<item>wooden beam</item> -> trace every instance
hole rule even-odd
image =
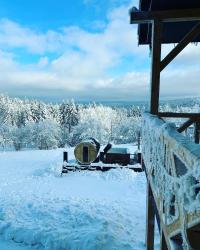
[[[161,49],[162,29],[162,24],[160,21],[156,20],[153,22],[152,35],[152,58],[151,77],[151,90],[150,109],[150,113],[152,114],[156,114],[158,113],[159,105],[159,101],[160,81],[160,67],[161,53]]]
[[[200,34],[200,21],[198,24],[194,26],[188,34],[186,34],[186,35],[174,49],[172,49],[172,50],[161,62],[160,70],[162,71],[181,51],[191,42]]]
[[[160,237],[160,250],[168,250],[168,249],[165,237],[164,233],[162,230]]]
[[[154,20],[160,20],[163,22],[172,22],[191,21],[200,20],[200,8],[190,9],[182,9],[172,10],[152,11],[142,11],[136,10],[135,8],[130,11],[130,22],[131,24],[146,23],[151,22]]]
[[[196,119],[200,118],[200,113],[182,113],[166,112],[159,112],[158,115],[160,117],[176,118],[190,118],[195,120]]]
[[[153,204],[154,199],[151,187],[149,182],[148,180],[147,189],[147,208],[146,225],[146,249],[149,250],[153,250],[154,248],[154,237],[155,219],[155,212]]]
[[[195,143],[198,144],[199,144],[200,140],[200,121],[197,121],[195,124],[194,131],[194,135]]]
[[[159,231],[159,233],[161,229],[160,226],[161,223],[159,213],[157,207],[157,205],[154,198],[152,200],[152,205],[154,210],[155,216],[157,223]],[[142,169],[145,173],[147,180],[148,182],[148,177],[146,168],[144,162],[143,157],[141,157],[141,161]],[[147,190],[147,194],[148,196],[149,189]],[[152,192],[152,196],[153,198],[153,194]]]
[[[185,130],[191,125],[194,123],[194,120],[190,119],[188,120],[180,126],[177,130],[180,134],[181,133]]]
[[[196,230],[192,229],[187,230],[188,239],[189,239],[191,247],[193,248],[191,249],[199,249],[199,244],[200,240],[199,242],[200,236],[200,225],[198,225]]]

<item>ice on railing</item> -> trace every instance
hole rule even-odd
[[[144,114],[143,118],[142,139],[142,152],[147,174],[152,186],[153,191],[157,201],[158,209],[163,216],[163,221],[167,226],[179,218],[183,218],[185,213],[190,214],[196,212],[200,213],[200,145],[194,144],[190,140],[179,133],[176,130],[175,124],[165,122],[156,116],[148,114]]]

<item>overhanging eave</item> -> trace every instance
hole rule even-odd
[[[169,10],[153,11],[140,11],[135,9],[137,8],[133,8],[130,12],[130,23],[133,24],[138,24],[149,23],[153,21],[154,20],[159,20],[163,22],[174,22],[191,21],[195,21],[200,20],[200,8],[190,9]]]

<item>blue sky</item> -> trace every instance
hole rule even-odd
[[[126,101],[147,99],[149,95],[150,58],[148,46],[137,46],[137,25],[129,25],[129,17],[128,12],[130,7],[139,5],[136,0],[76,0],[72,1],[62,0],[57,1],[53,0],[0,0],[0,92],[13,96],[24,96],[34,98],[47,99],[51,101],[72,98],[79,101]],[[162,97],[194,96],[199,94],[198,86],[199,66],[199,47],[190,46],[162,76],[162,82],[161,91]],[[190,91],[186,87],[186,74],[190,74]],[[172,47],[164,46],[164,54]],[[191,66],[193,61],[196,66]]]
[[[19,22],[23,25],[29,26],[44,31],[48,29],[58,29],[63,26],[76,25],[80,27],[90,29],[91,22],[98,20],[102,22],[106,22],[107,13],[112,10],[112,9],[122,5],[128,4],[131,2],[128,0],[100,0],[102,1],[94,0],[77,0],[73,1],[67,0],[41,0],[43,1],[35,0],[36,1],[30,0],[0,0],[1,6],[0,13],[1,17],[5,17],[14,21]]]

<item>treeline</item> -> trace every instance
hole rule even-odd
[[[24,100],[17,98],[11,98],[4,95],[0,95],[0,149],[6,150],[11,149],[20,150],[24,148],[47,149],[62,147],[67,145],[72,146],[76,145],[81,140],[86,137],[94,137],[104,144],[111,142],[118,144],[121,143],[133,143],[137,141],[141,126],[141,114],[144,110],[144,107],[131,106],[127,108],[105,106],[94,104],[83,105],[75,103],[73,100],[64,102],[60,104],[47,104],[43,102],[34,100]],[[187,112],[200,112],[200,107],[199,102],[193,104],[186,106],[174,106],[166,104],[160,107],[160,111]],[[178,125],[183,123],[183,119],[170,119],[170,121],[176,122]]]
[[[47,104],[41,101],[23,100],[16,98],[10,98],[4,95],[0,95],[0,145],[1,149],[11,149],[20,150],[24,148],[50,149],[52,148],[63,147],[66,145],[73,146],[83,138],[88,137],[94,137],[102,143],[106,143],[111,141],[114,143],[132,143],[137,140],[138,135],[140,128],[141,108],[133,106],[129,108],[117,108],[94,104],[83,105],[77,104],[72,100],[70,101],[66,101],[60,104]]]

